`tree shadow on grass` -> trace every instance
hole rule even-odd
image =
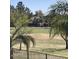
[[[44,52],[50,52],[61,51],[66,50],[68,49],[62,48],[62,49],[50,48],[46,48],[41,50]]]

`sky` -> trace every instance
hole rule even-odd
[[[38,10],[42,10],[44,14],[45,13],[48,12],[48,9],[50,6],[51,5],[55,3],[56,3],[57,0],[11,0],[10,3],[11,5],[16,6],[19,1],[22,1],[24,5],[28,7],[33,13]]]

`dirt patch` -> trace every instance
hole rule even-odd
[[[45,40],[49,39],[49,34],[43,33],[35,33],[31,34],[27,34],[29,35],[36,39]],[[62,39],[61,36],[57,35],[52,39]]]

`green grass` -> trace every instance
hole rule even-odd
[[[49,29],[47,28],[43,28],[37,27],[39,28],[32,27],[34,28],[28,28],[27,32],[28,30],[32,30],[32,33],[49,33]]]
[[[49,27],[44,28],[46,27],[25,27],[24,30],[24,32],[28,33],[26,32],[35,33],[49,33]],[[10,29],[11,31],[9,32],[13,33],[15,30],[15,28],[11,27]]]

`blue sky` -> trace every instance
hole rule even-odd
[[[56,2],[58,0],[11,0],[10,2],[12,3],[10,4],[16,6],[19,1],[22,1],[24,5],[28,7],[33,13],[37,10],[42,10],[45,14],[48,10],[48,7]]]

